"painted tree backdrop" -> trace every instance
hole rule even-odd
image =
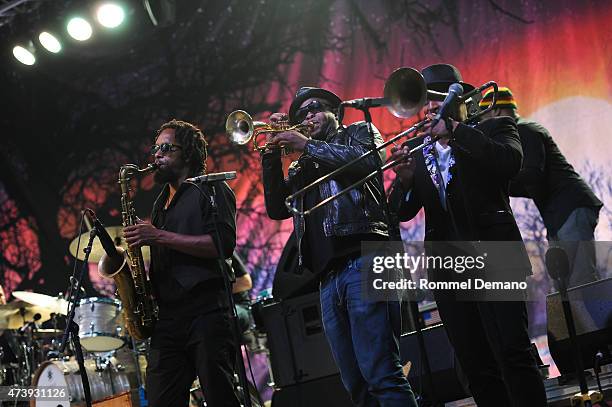
[[[604,202],[596,234],[599,240],[612,240],[612,166],[609,156],[609,133],[612,128],[612,2],[601,0],[546,0],[541,2],[506,0],[452,1],[278,0],[176,1],[176,9],[163,26],[153,28],[137,1],[129,11],[127,25],[117,33],[97,34],[90,44],[70,44],[60,56],[41,55],[34,68],[17,64],[9,53],[15,38],[49,22],[63,21],[81,1],[43,2],[0,28],[0,42],[4,59],[0,71],[2,90],[0,124],[2,139],[0,159],[0,279],[7,291],[30,290],[53,294],[66,289],[73,260],[67,246],[77,234],[81,209],[90,206],[107,225],[120,225],[119,200],[116,179],[120,164],[131,162],[144,166],[155,128],[174,116],[202,126],[210,145],[209,171],[238,170],[239,178],[231,183],[238,197],[238,251],[246,258],[255,283],[254,295],[272,285],[275,266],[292,224],[272,221],[265,216],[259,158],[247,148],[229,145],[223,131],[225,116],[239,107],[262,119],[274,111],[286,111],[297,87],[307,85],[325,86],[345,99],[381,95],[385,78],[398,66],[422,67],[439,61],[455,64],[466,81],[478,85],[492,79],[513,90],[522,116],[538,120],[551,131],[562,151]],[[518,199],[512,202],[525,240],[545,240],[542,222],[532,202]],[[374,123],[387,137],[405,128],[410,122],[396,120],[384,109],[373,110]],[[149,177],[140,181],[136,204],[140,216],[146,218],[157,190]],[[422,239],[422,216],[402,226],[405,239]],[[90,295],[113,292],[99,280],[92,265],[87,289]],[[349,112],[345,121],[362,119],[356,112]]]

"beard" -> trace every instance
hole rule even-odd
[[[325,141],[326,140],[329,133],[333,130],[335,122],[331,120],[326,120],[328,121],[321,122],[317,127],[311,134],[311,136],[313,139]]]
[[[163,167],[159,167],[155,173],[154,174],[154,179],[155,183],[162,185],[166,183],[170,183],[178,178],[174,171],[170,168],[170,167],[167,166]]]

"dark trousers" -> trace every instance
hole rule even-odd
[[[226,311],[217,310],[201,315],[186,317],[178,315],[174,318],[159,319],[153,333],[147,368],[147,397],[151,407],[185,407],[189,405],[189,390],[197,374],[207,403],[208,407],[238,407],[239,403],[234,390],[233,375],[236,354],[229,316]]]
[[[371,407],[377,406],[388,407],[416,407],[416,402],[410,386],[402,372],[399,355],[399,340],[401,320],[399,302],[364,301],[362,291],[361,259],[349,261],[345,268],[331,273],[321,282],[320,296],[324,329],[335,361],[340,371],[342,382],[356,405]]]
[[[530,351],[530,341],[527,329],[527,310],[524,302],[482,301],[478,302],[449,300],[442,292],[436,292],[435,297],[443,323],[461,366],[468,379],[471,391],[476,402],[479,407],[495,406],[530,407],[546,406],[546,395],[542,379],[539,374],[536,362]]]

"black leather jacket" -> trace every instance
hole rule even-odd
[[[317,178],[331,172],[383,142],[379,132],[374,128],[374,141],[370,136],[365,122],[357,122],[343,129],[331,130],[324,141],[312,139],[307,142],[304,153],[300,156],[299,160],[292,163],[285,180],[279,150],[263,153],[262,160],[265,203],[269,217],[277,220],[290,218],[291,214],[285,205],[285,198]],[[381,177],[376,177],[319,209],[325,211],[323,225],[324,235],[339,237],[356,234],[377,234],[385,236],[389,233],[382,205],[385,198],[383,183]],[[329,197],[380,167],[384,158],[384,152],[370,156],[356,164],[350,169],[331,180],[320,185],[318,190],[321,200]],[[300,216],[294,215],[294,226],[299,246],[304,232],[303,221]],[[303,201],[299,199],[294,205],[298,208],[303,208]]]

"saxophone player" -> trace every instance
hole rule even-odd
[[[208,406],[239,406],[232,381],[236,349],[231,330],[229,314],[220,260],[231,257],[236,241],[236,206],[234,193],[225,182],[219,182],[216,188],[217,216],[213,216],[210,200],[211,188],[206,184],[200,184],[201,191],[192,184],[184,182],[187,178],[203,174],[206,170],[207,144],[200,129],[186,121],[174,120],[162,125],[157,132],[151,152],[158,167],[154,175],[155,182],[164,186],[154,204],[150,222],[140,222],[125,228],[124,235],[130,247],[151,246],[151,259],[150,278],[159,309],[158,318],[153,330],[147,370],[147,397],[152,407],[187,406],[189,402],[189,389],[197,375],[203,388]],[[220,243],[216,237],[215,228],[219,231]]]

